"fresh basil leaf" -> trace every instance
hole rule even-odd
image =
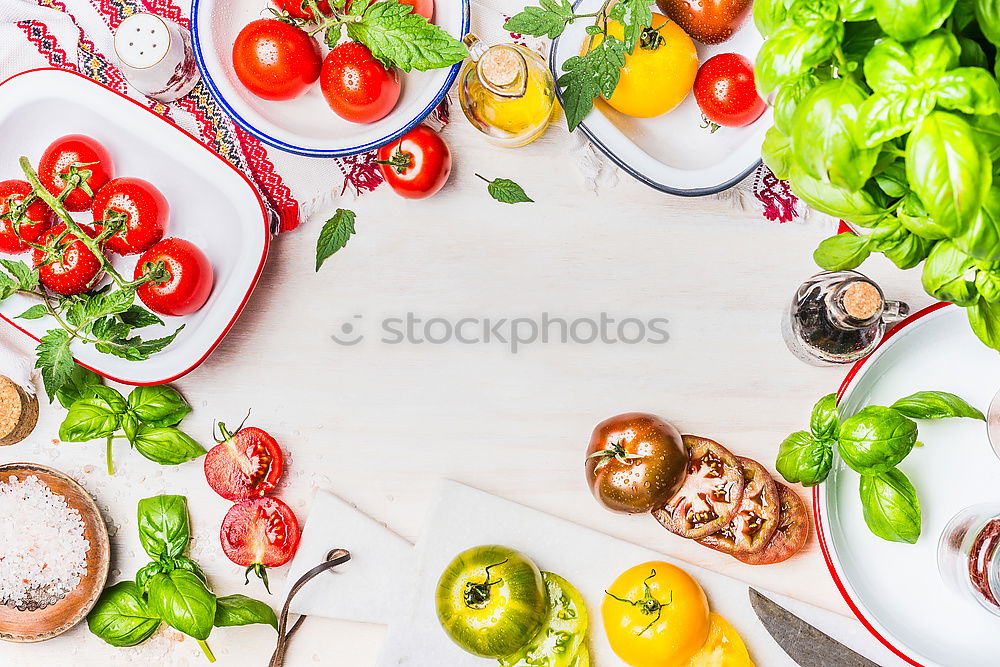
[[[838,450],[841,457],[850,468],[863,475],[880,473],[891,469],[897,465],[909,454],[916,442],[918,430],[916,423],[895,409],[878,406],[868,406],[842,423]]]
[[[512,33],[527,35],[538,37],[546,36],[550,39],[554,39],[560,36],[568,24],[573,22],[574,14],[572,4],[567,0],[541,0],[538,6],[528,6],[521,12],[508,19],[504,25],[504,29]]]
[[[904,242],[911,233],[894,217],[888,216],[876,225],[872,227],[868,237],[869,241],[868,246],[872,252],[884,252],[893,248]]]
[[[919,83],[916,79],[915,67],[912,57],[904,45],[894,39],[883,38],[870,49],[864,61],[864,71],[866,83],[876,92],[885,93],[907,94]]]
[[[991,303],[981,298],[978,303],[966,309],[970,324],[974,332],[983,343],[992,349],[1000,350],[1000,303]]]
[[[873,0],[875,17],[886,33],[903,43],[921,38],[940,27],[953,11],[956,0]]]
[[[986,421],[984,414],[953,393],[938,391],[921,391],[900,399],[892,404],[892,408],[913,419],[971,418]]]
[[[160,626],[161,621],[155,612],[151,611],[134,582],[123,581],[105,589],[87,617],[87,621],[90,632],[110,645],[117,647],[129,647],[138,645],[150,638]]]
[[[788,17],[788,10],[784,0],[756,0],[752,5],[753,19],[758,31],[762,36],[767,37],[786,21]]]
[[[92,388],[103,384],[103,378],[96,373],[78,364],[74,364],[74,367],[68,379],[56,393],[55,397],[63,407],[69,409],[77,400],[93,398],[97,395]]]
[[[190,406],[179,392],[167,385],[138,387],[132,390],[128,398],[128,407],[141,421],[150,426],[172,426],[178,424],[191,410]]]
[[[1000,4],[995,0],[973,0],[975,15],[978,25],[984,36],[994,45],[1000,45]]]
[[[272,608],[263,602],[239,594],[218,598],[214,623],[216,627],[225,627],[242,626],[256,624],[268,624],[277,630],[279,624]]]
[[[97,389],[110,389],[101,385],[94,385],[95,398],[77,400],[70,408],[59,429],[59,439],[66,442],[85,442],[109,436],[115,433],[119,428],[123,411],[117,403],[111,403],[104,397],[95,395]]]
[[[941,75],[935,80],[934,85],[938,105],[944,108],[957,110],[967,114],[982,115],[991,115],[1000,113],[1000,88],[992,74],[980,67],[961,67]]]
[[[888,214],[888,210],[879,199],[866,190],[852,190],[835,186],[810,177],[796,165],[788,177],[793,193],[813,208],[823,213],[863,226],[869,226],[876,223]]]
[[[975,115],[971,116],[965,116],[965,120],[969,123],[977,144],[983,147],[989,155],[991,161],[1000,160],[1000,115]]]
[[[831,444],[805,431],[799,431],[788,436],[780,445],[776,463],[777,470],[789,483],[800,483],[804,486],[814,486],[824,481],[828,475],[832,465],[833,454]]]
[[[140,593],[144,596],[148,593],[148,584],[150,579],[157,574],[171,570],[171,568],[162,562],[155,561],[149,563],[137,571],[135,579],[135,583]]]
[[[990,61],[983,48],[980,44],[973,39],[963,36],[958,37],[961,50],[960,63],[961,67],[980,67],[985,69],[989,69]]]
[[[768,93],[781,84],[798,78],[830,58],[843,38],[844,32],[843,23],[836,21],[829,21],[810,28],[804,27],[796,23],[787,23],[776,29],[768,38],[758,53],[755,65],[755,76],[758,89],[764,93]]]
[[[991,262],[1000,260],[1000,185],[995,185],[990,188],[979,215],[973,224],[960,234],[953,238],[954,245],[961,251],[978,260]]]
[[[512,180],[501,178],[488,182],[487,190],[492,198],[499,202],[508,204],[527,203],[532,203],[533,201],[525,192],[521,186]]]
[[[338,209],[333,217],[326,221],[317,242],[316,255],[316,271],[318,272],[328,258],[341,249],[345,247],[351,236],[356,233],[355,226],[355,212],[344,209]]]
[[[900,223],[912,233],[927,239],[936,240],[945,239],[949,237],[948,231],[944,229],[931,218],[917,196],[912,192],[906,194],[896,212],[896,216]]]
[[[157,574],[149,580],[149,607],[165,622],[173,628],[198,640],[206,640],[213,629],[217,604],[216,597],[194,573],[181,569],[176,569],[169,572]]]
[[[134,443],[139,429],[140,423],[137,417],[133,413],[129,411],[122,416],[121,424],[121,428],[129,442],[134,446]]]
[[[886,541],[914,544],[919,538],[921,530],[921,512],[916,490],[903,473],[895,467],[876,475],[863,475],[860,484],[860,493],[864,518],[872,533]]]
[[[189,558],[184,556],[178,556],[171,561],[175,569],[181,569],[192,573],[200,579],[207,585],[208,582],[207,577],[199,565]]]
[[[186,434],[174,427],[152,427],[140,425],[133,443],[136,450],[147,459],[162,465],[177,465],[199,457],[207,453],[203,447]]]
[[[926,37],[908,46],[912,60],[915,74],[920,81],[924,81],[929,77],[943,73],[959,65],[961,54],[961,47],[955,34],[946,29],[935,31]]]
[[[884,167],[875,177],[877,185],[888,196],[894,199],[899,199],[905,197],[909,192],[909,185],[905,171],[905,162],[897,160]]]
[[[814,259],[817,265],[827,271],[837,271],[854,269],[862,264],[871,254],[869,247],[869,237],[847,233],[848,234],[839,234],[822,241],[814,253]]]
[[[976,287],[980,295],[981,299],[991,304],[995,304],[1000,303],[1000,273],[993,271],[984,271],[980,270],[977,274],[976,281]]]
[[[875,14],[873,0],[842,0],[841,4],[842,17],[845,21],[854,22],[868,21],[874,18]]]
[[[922,275],[922,283],[925,290],[934,298],[964,306],[974,305],[979,297],[976,285],[976,268],[974,259],[960,250],[952,242],[942,241],[935,246],[926,261]]]
[[[810,431],[815,438],[822,440],[834,440],[838,438],[840,430],[840,421],[836,393],[831,393],[820,399],[813,408],[810,421]]]
[[[70,334],[65,329],[55,329],[46,333],[39,341],[35,366],[40,370],[46,392],[51,402],[60,388],[65,384],[70,381],[76,365],[70,347]]]
[[[347,32],[350,38],[367,46],[378,60],[407,72],[415,69],[421,71],[448,67],[461,62],[470,55],[464,44],[436,25],[428,23],[427,18],[412,12],[412,7],[396,2],[376,2],[363,9],[361,20],[347,23]]]
[[[847,71],[861,70],[865,59],[876,43],[885,38],[883,31],[875,20],[851,22],[844,25],[844,36],[841,48],[846,62]]]
[[[775,93],[773,105],[775,126],[783,133],[790,136],[795,128],[795,114],[801,101],[807,96],[809,92],[820,84],[820,79],[810,72],[796,79],[783,84],[778,87]]]
[[[867,98],[858,108],[857,121],[853,127],[854,137],[860,146],[869,148],[876,147],[890,140],[908,134],[935,106],[935,96],[927,91],[918,89],[908,94],[889,94],[877,93]]]
[[[155,560],[162,560],[179,557],[185,552],[190,540],[190,529],[187,502],[185,496],[173,495],[159,495],[139,501],[137,511],[140,542],[148,555]]]
[[[792,154],[790,138],[782,133],[777,126],[772,126],[766,133],[761,149],[762,160],[778,179],[786,179],[791,170],[794,157]]]
[[[927,258],[938,241],[923,238],[913,233],[907,233],[904,239],[898,244],[883,251],[886,257],[901,269],[906,270],[916,267]]]

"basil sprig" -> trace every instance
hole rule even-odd
[[[918,426],[914,419],[970,418],[985,421],[984,414],[953,393],[938,391],[921,391],[900,399],[890,407],[867,406],[846,420],[840,420],[835,393],[825,396],[814,405],[810,421],[810,431],[799,431],[788,436],[780,445],[776,463],[777,470],[788,482],[814,486],[826,480],[832,467],[835,448],[847,465],[861,475],[860,493],[865,521],[872,533],[888,541],[915,543],[920,535],[921,509],[915,488],[897,467],[918,443]]]
[[[137,572],[136,581],[123,581],[105,589],[88,617],[88,625],[91,632],[112,646],[121,647],[136,646],[151,637],[163,623],[197,640],[209,661],[215,660],[207,641],[214,627],[225,627],[264,624],[277,628],[277,620],[273,610],[263,602],[241,595],[217,598],[208,585],[207,579],[198,565],[184,554],[191,543],[187,502],[183,496],[162,495],[140,500],[137,510],[140,542],[152,561]]]
[[[89,376],[83,375],[63,392],[61,400],[74,399],[59,431],[60,439],[67,442],[86,442],[99,439],[105,439],[108,470],[113,475],[112,445],[115,438],[127,439],[140,454],[150,460],[163,465],[177,465],[204,455],[207,451],[188,435],[175,427],[192,409],[178,391],[167,385],[134,388],[127,398],[115,389],[102,385]]]

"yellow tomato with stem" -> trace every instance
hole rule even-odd
[[[605,631],[612,649],[625,662],[633,667],[685,667],[691,659],[707,642],[710,627],[708,602],[704,591],[695,579],[681,568],[665,562],[651,562],[628,569],[607,589],[602,605],[602,617]]]
[[[671,111],[682,102],[692,89],[699,66],[697,53],[693,41],[677,24],[661,14],[654,13],[652,25],[644,31],[633,53],[625,55],[625,65],[621,69],[621,77],[613,95],[607,102],[611,107],[626,115],[641,118],[655,117]],[[607,34],[623,40],[624,30],[620,22],[612,20],[607,23]],[[603,33],[592,36],[590,49],[600,45],[604,39]]]
[[[739,634],[725,618],[713,612],[710,616],[710,627],[708,639],[703,646],[690,660],[687,667],[755,667],[745,644]]]

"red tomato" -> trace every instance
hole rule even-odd
[[[398,71],[388,68],[375,58],[367,47],[357,42],[347,41],[331,50],[323,64],[321,79],[322,91],[331,109],[344,119],[357,123],[371,123],[380,120],[391,112],[399,100],[401,89]]]
[[[223,521],[220,534],[223,551],[232,562],[247,568],[246,575],[255,574],[268,586],[266,568],[283,566],[292,558],[298,546],[300,534],[299,524],[292,510],[283,502],[274,498],[266,498],[246,500],[231,507]]]
[[[238,35],[233,47],[233,63],[238,79],[252,94],[267,100],[289,100],[302,95],[319,78],[322,62],[318,43],[301,29],[274,19],[259,19],[248,24]]]
[[[263,497],[274,491],[283,471],[283,452],[275,439],[262,429],[252,427],[242,428],[233,436],[226,431],[225,425],[220,423],[224,440],[208,452],[204,464],[206,479],[210,487],[222,497],[232,501]]]
[[[125,226],[105,241],[106,247],[113,252],[122,255],[143,253],[164,237],[169,213],[169,204],[160,191],[150,183],[138,178],[123,177],[112,180],[99,191],[94,199],[93,210],[95,229],[99,232],[103,231],[102,221],[117,221]]]
[[[40,243],[53,246],[50,251],[35,249],[32,255],[33,263],[38,269],[40,282],[53,293],[69,296],[87,292],[95,286],[101,272],[102,266],[101,262],[76,235],[68,234],[55,247],[54,240],[67,230],[65,223],[59,223],[43,234],[39,239]],[[81,225],[81,229],[92,239],[97,235],[95,231],[86,225]],[[52,262],[45,262],[54,257]]]
[[[198,247],[186,240],[178,238],[168,238],[159,242],[142,255],[136,266],[134,278],[138,280],[144,273],[147,266],[162,262],[170,276],[164,281],[150,281],[137,287],[137,294],[146,306],[157,313],[169,316],[184,316],[199,310],[206,302],[212,289],[214,280],[212,267],[207,257]]]
[[[306,19],[314,19],[313,15],[308,3],[306,0],[273,0],[274,4],[280,9],[287,12],[291,17]],[[330,13],[329,0],[318,0],[317,5],[321,13],[326,14]]]
[[[36,242],[43,233],[50,228],[54,220],[54,213],[40,198],[30,203],[24,213],[19,230],[19,237],[14,231],[13,222],[10,218],[12,208],[17,208],[24,198],[33,191],[30,183],[20,180],[9,180],[0,182],[0,251],[7,253],[22,253],[30,247],[23,242]]]
[[[89,177],[82,179],[90,193],[81,187],[71,192],[64,201],[65,208],[72,212],[84,211],[90,208],[93,197],[106,183],[114,177],[114,163],[108,151],[97,141],[89,137],[77,134],[65,136],[53,142],[44,152],[39,165],[38,174],[42,184],[53,196],[59,196],[65,188],[74,164],[83,165],[76,168],[83,176],[89,172]]]
[[[440,191],[447,181],[452,170],[452,157],[449,147],[439,135],[426,125],[419,125],[401,138],[380,148],[377,155],[380,170],[383,176],[396,193],[405,198],[418,199],[430,197]]]
[[[757,120],[765,112],[766,104],[757,93],[752,65],[748,59],[736,53],[727,53],[713,56],[700,67],[694,83],[694,93],[697,103],[708,120],[722,126],[735,127],[743,127]]]
[[[416,13],[422,15],[429,21],[433,20],[434,10],[434,0],[399,0],[400,4],[408,5],[414,8],[411,13]],[[352,4],[352,0],[348,0],[346,7],[348,10]]]

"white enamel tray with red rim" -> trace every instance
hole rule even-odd
[[[24,154],[36,167],[42,151],[56,138],[75,132],[91,136],[109,148],[118,174],[147,179],[162,191],[171,207],[166,236],[186,238],[205,252],[213,267],[216,283],[205,307],[186,317],[164,317],[165,324],[135,331],[147,339],[165,336],[182,324],[186,326],[169,347],[145,361],[134,362],[99,353],[91,346],[74,342],[72,350],[78,362],[115,381],[136,385],[158,384],[176,379],[197,367],[221,341],[250,297],[264,264],[269,241],[267,216],[263,203],[244,175],[193,137],[141,105],[78,74],[58,69],[41,69],[17,75],[0,84],[0,180],[24,178],[17,161]],[[29,297],[17,295],[0,304],[0,317],[36,339],[55,326],[51,319],[25,320],[13,319],[36,302]],[[114,258],[114,265],[125,275],[132,275],[138,256]],[[75,214],[78,222],[92,222],[90,212]],[[16,257],[30,263],[30,254]]]
[[[871,632],[905,661],[921,667],[994,667],[1000,663],[1000,619],[948,587],[939,575],[936,558],[938,540],[949,519],[966,506],[1000,499],[1000,463],[990,447],[985,423],[976,419],[919,421],[921,447],[915,448],[899,467],[916,487],[922,510],[922,533],[916,545],[889,543],[871,534],[864,522],[859,494],[859,477],[837,457],[827,482],[814,489],[816,529],[830,571],[845,600]],[[889,405],[897,399],[923,389],[954,392],[985,413],[1000,386],[1000,354],[982,344],[971,331],[964,309],[941,304],[917,313],[901,324],[874,354],[854,367],[840,390],[841,416],[848,417],[867,405]]]
[[[576,131],[582,131],[593,144],[627,173],[651,187],[667,193],[685,196],[701,196],[717,193],[735,185],[751,173],[761,162],[761,148],[765,134],[773,123],[770,106],[754,124],[741,128],[721,128],[714,133],[702,127],[704,119],[692,93],[675,110],[656,118],[640,119],[626,116],[599,102]],[[749,17],[744,26],[725,43],[710,46],[695,42],[700,64],[717,54],[735,52],[754,62],[763,40]],[[550,66],[557,80],[562,73],[562,65],[570,58],[579,55],[592,19],[580,19],[571,24],[551,46]],[[575,11],[579,14],[596,12],[601,8],[602,0],[576,0]]]

